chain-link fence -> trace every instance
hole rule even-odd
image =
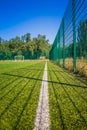
[[[50,52],[50,59],[57,62],[62,66],[69,69],[69,70],[73,70],[78,72],[83,75],[87,75],[87,0],[69,0],[69,2],[68,4],[61,23],[57,34],[56,35],[55,40],[54,40],[52,48]]]

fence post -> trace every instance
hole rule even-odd
[[[86,64],[87,62],[87,30],[86,32]]]
[[[74,47],[73,52],[74,50],[73,54],[74,52],[73,60],[74,72],[76,69],[76,0],[72,0],[72,14],[73,18],[72,16],[73,28],[73,43]]]
[[[60,66],[60,31],[59,29],[58,36],[58,40],[59,44],[58,49],[59,51],[58,52],[59,60],[58,61]]]
[[[63,19],[63,67],[65,67],[65,28],[64,21],[64,17]]]
[[[57,63],[58,61],[59,56],[58,53],[58,43],[59,45],[58,40],[58,32],[57,34],[57,46],[56,44],[57,50]]]

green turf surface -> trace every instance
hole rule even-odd
[[[33,130],[36,113],[36,110],[38,103],[39,98],[40,90],[43,74],[45,62],[0,62],[0,129],[3,130]],[[50,62],[48,62],[48,68],[49,98],[50,115],[51,127],[50,125],[51,130],[87,130],[87,85],[76,79],[76,77],[72,74],[67,73],[66,71]]]
[[[50,111],[51,129],[52,130],[87,130],[87,85],[83,83],[78,80],[77,80],[75,76],[66,72],[61,68],[56,65],[52,64],[54,63],[49,62],[48,65],[48,71],[49,89],[49,97]]]
[[[21,130],[32,130],[34,126],[34,122],[36,114],[36,110],[38,103],[39,98],[40,90],[44,68],[45,62],[0,62],[0,130]]]

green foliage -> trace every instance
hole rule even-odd
[[[78,42],[77,53],[79,51],[80,58],[81,56],[85,57],[86,55],[87,48],[86,47],[86,42],[87,28],[87,19],[85,20],[80,22],[78,29]]]
[[[28,33],[26,34],[22,36],[21,35],[21,39],[19,36],[17,36],[8,41],[4,41],[3,43],[1,42],[2,40],[0,37],[0,60],[14,59],[14,56],[18,55],[19,52],[21,52],[21,53],[25,58],[26,59],[39,59],[41,55],[42,56],[46,56],[44,57],[49,58],[49,54],[50,48],[51,47],[48,40],[45,39],[47,38],[43,35],[38,35],[38,37],[37,38],[33,38],[31,41],[30,33]],[[10,57],[7,53],[7,50],[10,54]]]

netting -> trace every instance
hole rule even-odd
[[[24,56],[22,55],[16,55],[18,56],[14,56],[14,60],[17,61],[24,61]]]
[[[54,41],[53,44],[52,48],[50,52],[50,59],[55,61],[59,63],[62,66],[67,68],[71,70],[78,71],[83,74],[84,72],[87,76],[87,0],[69,0],[69,2],[67,6],[66,10],[62,19],[59,29],[57,33]]]

